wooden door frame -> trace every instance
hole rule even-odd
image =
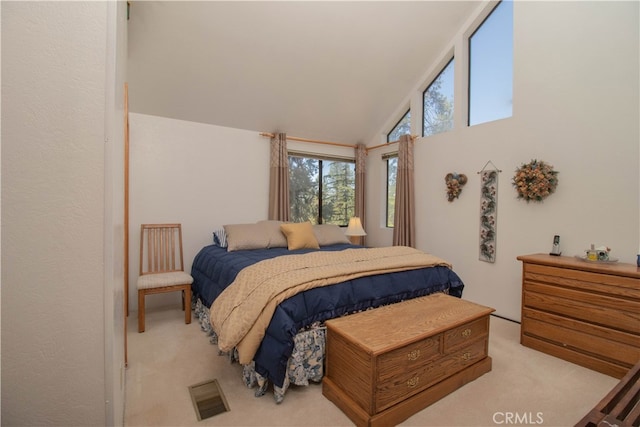
[[[127,351],[127,320],[129,313],[129,138],[128,93],[128,83],[124,83],[124,88],[124,336],[125,368],[128,364]]]

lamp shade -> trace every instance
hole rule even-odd
[[[364,236],[367,234],[363,228],[361,221],[359,217],[350,218],[348,226],[345,232],[345,236]]]

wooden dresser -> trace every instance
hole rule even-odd
[[[493,309],[443,294],[436,294],[327,321],[326,375],[323,381],[323,394],[343,411],[358,426],[388,426],[397,424],[465,384],[491,370],[491,359],[488,355],[489,316]]]
[[[619,378],[623,377],[631,367],[640,361],[640,269],[636,265],[623,263],[598,263],[585,261],[574,257],[551,256],[544,253],[517,257],[523,263],[522,286],[522,305],[521,344],[586,367]]]

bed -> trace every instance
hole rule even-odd
[[[411,248],[367,248],[350,244],[339,227],[333,226],[292,225],[296,233],[284,233],[278,221],[263,221],[258,223],[226,226],[214,232],[214,244],[203,247],[195,257],[192,265],[194,309],[203,329],[229,358],[242,364],[244,383],[250,387],[257,387],[256,396],[262,396],[272,382],[276,402],[281,403],[290,384],[305,385],[322,380],[325,336],[324,320],[438,292],[461,297],[464,284],[446,261]],[[237,328],[252,311],[260,312],[261,320],[250,319],[249,326],[239,332],[240,339],[228,339],[228,327]],[[280,295],[263,307],[258,294],[263,292]],[[427,255],[435,259],[429,267],[419,267]],[[300,245],[297,228],[304,228],[306,237]],[[403,265],[415,256],[416,264],[409,267]],[[287,282],[298,280],[291,290]],[[263,291],[273,285],[278,291]],[[310,229],[313,242],[308,244]],[[286,287],[287,292],[281,292],[280,287]],[[264,279],[265,270],[271,272]],[[343,273],[333,273],[343,268]]]

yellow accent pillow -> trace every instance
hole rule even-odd
[[[289,250],[302,249],[304,248],[319,249],[319,245],[313,230],[312,224],[308,221],[303,223],[289,223],[281,224],[280,228],[284,234],[286,236]]]

